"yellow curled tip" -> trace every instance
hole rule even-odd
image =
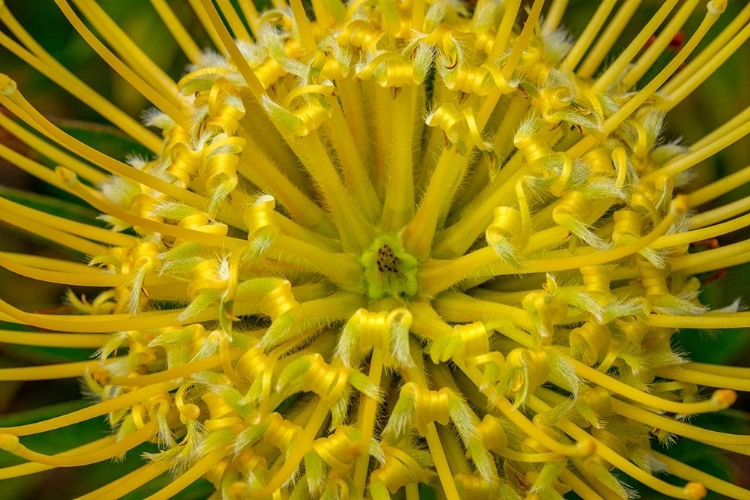
[[[16,93],[17,89],[17,83],[7,75],[3,74],[0,74],[0,92],[6,96],[10,96]]]
[[[733,405],[737,398],[737,393],[733,390],[726,389],[722,389],[714,392],[711,398],[712,402],[717,405],[721,409],[725,409]]]
[[[685,485],[684,492],[687,498],[693,500],[699,500],[703,498],[707,495],[707,491],[704,485],[700,483],[696,482],[690,482]]]

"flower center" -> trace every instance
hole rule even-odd
[[[364,269],[364,286],[367,296],[372,300],[377,300],[385,298],[410,299],[419,293],[418,280],[419,263],[417,259],[405,251],[399,237],[391,235],[382,235],[375,239],[373,243],[360,257],[360,262]]]

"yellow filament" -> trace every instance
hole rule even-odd
[[[15,19],[4,5],[0,9],[0,18],[8,27],[24,44],[30,50],[27,51],[4,34],[0,34],[0,43],[18,57],[79,99],[147,148],[153,152],[159,152],[161,145],[161,139],[135,120],[93,90],[55,60],[40,46],[34,40]]]
[[[100,488],[78,498],[77,500],[116,500],[120,498],[125,494],[131,492],[166,472],[172,464],[166,460],[161,461],[153,461],[139,468],[134,471],[104,485]]]
[[[359,427],[362,433],[361,438],[361,450],[355,466],[354,479],[355,490],[363,494],[366,485],[368,468],[370,458],[368,444],[371,440],[373,435],[378,406],[378,400],[363,395],[362,398],[364,399],[361,420]],[[381,380],[383,369],[383,354],[382,350],[378,348],[374,348],[370,362],[370,369],[369,376],[370,380],[374,386],[380,387]]]
[[[348,254],[327,252],[314,245],[279,234],[275,239],[272,248],[292,255],[309,263],[314,266],[317,272],[326,276],[347,289],[358,289],[362,274],[362,269],[354,257]]]
[[[520,34],[515,41],[510,55],[502,68],[502,74],[505,80],[509,81],[512,77],[517,65],[526,49],[531,36],[533,33],[540,15],[544,0],[535,0],[530,10],[526,21]]]
[[[648,317],[648,322],[649,326],[659,328],[687,328],[710,329],[726,329],[745,328],[750,327],[750,315],[742,312],[737,313],[727,313],[723,314],[717,313],[715,315],[708,313],[703,316],[696,316],[660,315],[654,314]]]
[[[107,414],[146,401],[155,396],[171,391],[177,386],[170,382],[146,387],[102,402],[64,415],[35,423],[18,426],[0,428],[0,434],[10,434],[16,436],[23,436],[40,433],[68,426]]]
[[[582,64],[577,73],[582,79],[590,79],[599,67],[601,63],[610,53],[612,47],[632,17],[642,0],[626,0],[610,22],[604,32],[595,45]]]
[[[177,123],[183,123],[187,118],[183,111],[136,74],[99,41],[74,12],[66,0],[55,0],[55,2],[75,29],[92,49],[113,69],[149,101]]]
[[[750,120],[750,105],[742,111],[726,122],[719,127],[715,129],[699,140],[690,146],[690,151],[693,152],[701,149],[719,140],[733,130],[734,130]]]
[[[217,0],[218,5],[223,15],[230,27],[233,33],[235,39],[238,39],[247,42],[252,41],[250,34],[249,34],[236,11],[229,0]]]
[[[413,0],[412,9],[412,29],[417,31],[422,32],[424,28],[425,8],[425,0]]]
[[[591,247],[585,254],[560,258],[531,260],[524,263],[524,271],[530,273],[559,271],[579,268],[583,266],[599,265],[620,260],[645,248],[668,230],[672,225],[688,208],[687,197],[678,195],[673,201],[669,212],[651,232],[634,243],[609,250],[596,252]],[[468,275],[472,275],[485,266],[493,265],[493,273],[497,275],[518,273],[516,269],[505,263],[492,247],[486,247],[451,261],[435,261],[436,265],[424,266],[420,276],[420,287],[424,294],[433,295],[445,290]]]
[[[613,399],[613,411],[625,417],[687,438],[710,444],[717,444],[732,445],[742,447],[750,446],[750,436],[729,434],[700,428],[669,418],[661,416],[649,411]]]
[[[65,190],[64,184],[60,178],[53,171],[46,167],[25,157],[1,144],[0,145],[0,157],[6,160],[33,176],[51,185],[59,188]]]
[[[135,237],[82,223],[62,217],[53,215],[24,206],[0,197],[0,209],[11,211],[21,216],[51,227],[64,228],[64,231],[70,233],[89,239],[117,246],[130,247],[135,245],[139,240]]]
[[[223,449],[219,449],[203,457],[194,465],[184,473],[169,483],[169,485],[163,488],[154,494],[146,498],[146,500],[168,500],[192,484],[214,467],[230,453],[230,450]]]
[[[210,16],[211,9],[214,9],[213,4],[208,5],[200,0],[188,0],[194,13],[209,36],[214,45],[226,55],[228,47],[224,46],[225,39],[224,41],[217,30],[218,27]],[[232,36],[227,32],[230,40]],[[220,26],[224,26],[223,21]]]
[[[671,266],[673,271],[689,269],[690,275],[726,267],[722,262],[733,261],[748,255],[750,251],[750,240],[742,240],[742,241],[722,247],[683,256],[674,259]]]
[[[19,443],[17,436],[6,434],[0,434],[0,448],[20,457],[32,462],[58,467],[74,467],[87,465],[110,459],[123,454],[141,444],[149,440],[154,436],[157,425],[155,421],[150,423],[121,440],[96,450],[85,453],[70,455],[46,455],[32,451]]]
[[[656,60],[670,43],[676,34],[683,25],[700,0],[688,0],[671,19],[665,28],[661,31],[656,39],[645,51],[634,65],[630,67],[622,81],[625,87],[629,88],[636,84],[651,67]]]
[[[619,454],[599,441],[594,439],[585,431],[567,419],[561,417],[555,425],[574,439],[592,439],[596,444],[596,454],[632,478],[653,489],[671,497],[692,500],[696,500],[705,497],[705,488],[699,483],[689,483],[682,488],[667,483],[647,473]],[[532,396],[527,403],[537,412],[545,412],[551,410],[550,406]]]
[[[138,216],[116,205],[105,200],[98,192],[84,186],[68,173],[59,168],[60,174],[67,179],[69,189],[95,208],[116,218],[142,228],[184,240],[197,242],[214,247],[221,247],[228,250],[246,247],[249,243],[245,240],[237,238],[214,235],[200,231],[163,223]]]
[[[217,47],[223,46],[229,55],[247,84],[255,99],[260,103],[261,97],[265,92],[264,88],[235,43],[221,19],[211,0],[201,0],[203,11],[208,17],[208,27],[212,28],[219,38]],[[190,0],[193,3],[197,3],[199,0]]]
[[[571,471],[566,469],[558,472],[558,477],[568,486],[572,488],[574,492],[584,500],[602,500],[602,497],[598,494],[575,474]]]
[[[678,0],[667,0],[652,18],[642,29],[615,61],[595,83],[591,89],[595,92],[603,92],[614,82],[625,69],[632,59],[642,50],[648,39],[655,31],[660,24],[664,21],[676,4]],[[627,24],[627,19],[623,22]]]
[[[708,185],[697,190],[689,194],[688,196],[691,207],[696,207],[708,202],[750,181],[750,165],[738,171],[717,180]]]
[[[741,378],[690,369],[681,367],[674,366],[659,368],[656,372],[658,376],[678,381],[692,383],[710,387],[722,388],[750,392],[750,378]]]
[[[698,28],[680,52],[668,63],[666,67],[623,106],[606,120],[603,126],[606,132],[612,132],[629,116],[634,112],[649,98],[654,94],[657,90],[685,61],[718,18],[719,14],[714,14],[709,10]]]
[[[179,379],[203,371],[208,371],[219,366],[222,362],[221,355],[217,354],[200,360],[187,363],[178,367],[146,375],[131,377],[111,377],[107,379],[107,384],[119,386],[146,386],[155,384]],[[238,350],[231,353],[231,359],[239,358],[241,354]]]
[[[710,76],[733,54],[750,38],[750,23],[714,56],[703,66],[699,69],[683,84],[672,92],[668,94],[664,104],[659,107],[665,111],[669,111],[691,93]]]
[[[698,371],[706,373],[712,373],[724,376],[750,380],[750,368],[721,365],[717,365],[693,362],[682,365],[680,365],[686,369]]]
[[[86,240],[38,223],[32,220],[14,214],[10,212],[0,211],[0,220],[6,222],[33,234],[35,234],[49,240],[88,255],[103,255],[107,253],[107,249],[104,247]]]
[[[357,146],[347,123],[349,118],[345,117],[337,100],[333,100],[331,118],[327,123],[331,130],[330,137],[335,139],[335,144],[342,163],[342,171],[347,187],[350,191],[352,198],[356,199],[364,215],[371,221],[378,219],[382,211],[382,206],[373,185],[364,162],[357,150]],[[411,140],[411,132],[407,136]],[[411,146],[408,154],[411,156]],[[409,185],[413,184],[410,178]]]
[[[443,491],[447,500],[459,500],[460,498],[455,482],[438,434],[434,422],[427,423],[427,431],[425,436]]]
[[[727,407],[727,403],[731,404],[724,392],[717,391],[711,399],[705,401],[692,403],[684,403],[666,400],[636,389],[576,360],[569,358],[568,362],[574,366],[576,373],[597,385],[638,403],[664,411],[687,415],[714,412]],[[657,326],[651,324],[652,315],[649,319],[649,326]]]
[[[562,67],[574,71],[576,67],[594,40],[616,4],[616,0],[605,0],[599,6],[593,16],[588,22],[585,29],[561,64]]]
[[[416,106],[417,90],[412,86],[405,86],[393,103],[392,134],[390,151],[391,155],[387,171],[388,178],[385,201],[380,226],[382,230],[387,232],[400,230],[414,215],[414,191],[412,154],[413,118]]]
[[[555,440],[529,420],[505,398],[497,393],[495,387],[487,386],[481,391],[506,417],[524,433],[552,452],[568,456],[587,456],[594,452],[593,441],[590,436],[578,439],[579,443],[575,445],[564,445]],[[457,366],[467,375],[478,388],[485,386],[482,381],[482,374],[477,368],[464,366],[461,362],[456,362]]]
[[[49,333],[28,332],[7,330],[0,330],[0,342],[8,344],[54,347],[77,348],[99,348],[103,345],[110,339],[110,335],[84,334],[62,333],[47,334]]]
[[[521,2],[520,0],[510,0],[504,3],[504,11],[502,19],[495,38],[491,53],[489,55],[488,59],[491,60],[504,52],[511,35],[513,27]]]
[[[201,55],[201,50],[169,6],[166,0],[150,0],[160,18],[191,63],[196,64],[199,62]]]
[[[16,368],[4,368],[0,369],[0,381],[20,381],[43,380],[52,380],[79,377],[88,371],[96,369],[102,366],[100,362],[95,360],[42,366],[36,366]]]
[[[257,41],[260,31],[260,24],[259,15],[253,0],[239,0],[239,6],[251,30],[253,36]]]
[[[0,480],[30,475],[56,468],[56,466],[48,465],[32,462],[29,462],[18,465],[0,469]],[[100,449],[116,441],[116,436],[112,435],[57,454],[57,456],[62,457],[88,453],[92,451]]]
[[[712,225],[750,210],[750,197],[747,197],[728,204],[720,206],[714,209],[691,216],[688,220],[689,229],[698,229]],[[741,183],[736,185],[741,185]]]
[[[747,4],[739,14],[733,18],[730,24],[717,36],[712,40],[708,46],[685,67],[666,84],[662,87],[661,91],[666,95],[672,94],[677,88],[681,86],[699,70],[709,63],[720,50],[727,45],[734,36],[750,19],[750,4]]]
[[[342,239],[343,246],[347,250],[362,250],[370,245],[374,236],[374,229],[364,217],[356,204],[346,191],[331,160],[320,139],[318,132],[316,131],[290,145],[302,160],[305,167],[313,178],[320,186],[325,195],[326,200]]]
[[[709,489],[725,496],[741,500],[750,500],[750,491],[715,477],[685,464],[668,456],[652,450],[651,454],[661,463],[665,464],[669,473],[686,480],[694,481],[698,481],[704,485]]]
[[[120,162],[93,148],[73,138],[55,126],[28,103],[19,91],[13,91],[10,96],[6,93],[0,93],[0,102],[7,107],[16,105],[29,116],[29,125],[35,126],[49,138],[71,151],[112,173],[152,188],[195,207],[202,207],[205,203],[205,199],[201,196],[187,191]],[[15,85],[6,77],[0,74],[0,86],[6,89]]]
[[[306,52],[310,53],[316,50],[317,46],[310,21],[308,19],[301,0],[291,0],[290,4],[292,11],[300,36],[301,45]]]
[[[178,108],[183,108],[184,104],[180,99],[177,86],[173,80],[138,47],[132,40],[107,14],[94,0],[73,0],[74,3],[100,35],[118,54],[145,82],[149,82],[164,98]]]
[[[525,453],[516,451],[509,449],[496,450],[498,454],[510,460],[519,462],[538,463],[560,460],[563,456],[558,453],[549,452],[543,453]]]
[[[740,229],[750,225],[750,214],[729,221],[704,228],[676,234],[662,236],[649,246],[651,248],[661,248],[677,246],[720,236]]]
[[[0,125],[17,138],[25,143],[31,148],[52,160],[66,166],[88,181],[94,184],[99,184],[108,180],[108,176],[103,172],[84,163],[64,153],[23,127],[7,116],[0,115]],[[18,164],[26,160],[24,163],[38,165],[38,168],[29,169],[19,165],[19,167],[46,181],[52,172],[47,168],[20,155],[16,152],[3,147],[3,156],[11,162]],[[28,115],[19,107],[9,102],[8,109],[24,122],[39,130]],[[34,173],[39,171],[41,175]]]
[[[553,0],[552,4],[546,13],[543,31],[548,32],[554,31],[559,25],[565,12],[569,0]]]

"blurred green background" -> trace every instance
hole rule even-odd
[[[131,115],[140,116],[149,103],[105,65],[70,26],[51,0],[6,0],[7,6],[39,43],[89,85]],[[665,136],[669,140],[681,138],[689,145],[750,105],[750,46],[746,45],[692,95],[669,114]],[[17,81],[25,96],[44,114],[94,145],[123,160],[136,146],[108,128],[105,122],[95,113],[5,51],[0,48],[0,70]],[[71,498],[91,490],[138,466],[137,453],[129,453],[125,464],[105,463],[81,468],[56,471],[0,482],[0,498],[48,500]],[[0,426],[15,425],[63,413],[82,407],[77,380],[25,383],[0,382]],[[147,0],[100,0],[101,4],[159,66],[176,79],[184,74],[187,62]],[[687,330],[675,336],[675,341],[692,353],[694,360],[750,367],[749,331],[700,332]],[[727,457],[684,439],[670,451],[692,465],[750,487],[748,457]],[[14,305],[30,311],[52,310],[60,306],[64,288],[26,280],[0,269],[0,297],[12,297]],[[686,192],[750,164],[750,138],[745,138],[699,166]],[[26,438],[25,442],[34,449],[46,452],[63,450],[105,435],[108,430],[102,418],[47,435]],[[28,348],[0,344],[0,367],[23,366],[87,359],[89,351]],[[749,298],[750,266],[731,268],[726,276],[705,285],[702,299],[716,308],[730,304],[737,297]],[[0,196],[16,197],[16,190],[24,190],[55,198],[61,194],[0,160]],[[0,250],[56,256],[61,251],[0,224]],[[571,0],[563,24],[574,37],[582,31],[599,1]],[[698,425],[749,434],[750,426],[744,413],[732,410],[719,417],[711,416],[695,419]],[[202,48],[211,45],[185,0],[170,1],[178,16]],[[613,52],[615,55],[663,3],[656,0],[645,0]],[[746,0],[730,0],[728,9],[710,33],[718,33],[745,4]],[[180,499],[206,498],[213,489],[203,481],[181,495]],[[0,141],[30,156],[36,156],[0,129]],[[746,185],[714,203],[721,204],[750,195],[750,187]],[[703,16],[703,9],[698,7],[684,28],[689,37]],[[722,245],[750,237],[746,231],[719,238]],[[750,410],[750,398],[742,394],[736,408]],[[85,218],[97,215],[82,206],[74,215]],[[0,466],[18,463],[2,452]],[[165,476],[147,489],[154,492],[169,479]],[[143,488],[130,498],[142,498],[148,494]],[[645,491],[641,498],[659,498],[658,494]],[[152,446],[137,451],[155,451]],[[425,488],[425,498],[433,497]],[[79,295],[87,291],[76,288]]]

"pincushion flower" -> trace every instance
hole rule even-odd
[[[692,363],[670,341],[680,328],[722,329],[750,326],[750,314],[733,305],[711,312],[697,300],[701,285],[695,275],[748,262],[748,241],[691,252],[689,246],[750,225],[748,199],[702,212],[700,207],[750,180],[750,167],[687,194],[680,194],[692,168],[750,132],[748,108],[692,145],[667,142],[660,136],[665,118],[750,36],[750,6],[717,34],[710,30],[727,3],[667,0],[618,55],[610,52],[640,2],[604,0],[575,42],[559,28],[567,2],[535,0],[522,10],[520,0],[461,2],[313,0],[311,21],[300,0],[276,0],[272,10],[260,14],[249,0],[190,0],[191,7],[216,46],[201,51],[164,0],[150,2],[192,64],[176,83],[92,0],[54,1],[88,44],[153,105],[143,126],[96,93],[46,53],[3,6],[0,18],[15,38],[0,33],[0,44],[88,105],[152,153],[122,162],[68,135],[34,108],[9,75],[0,77],[0,102],[15,118],[0,115],[0,126],[55,165],[53,169],[0,144],[0,157],[99,210],[110,228],[88,225],[2,199],[2,220],[87,257],[80,262],[3,252],[0,265],[27,279],[102,289],[93,301],[71,291],[69,315],[28,312],[0,300],[1,320],[45,331],[0,334],[5,343],[98,348],[96,361],[0,371],[3,380],[81,377],[98,401],[84,409],[26,425],[0,428],[0,448],[29,462],[0,470],[0,479],[111,460],[148,441],[159,446],[136,470],[82,498],[119,498],[165,473],[175,478],[150,498],[169,498],[203,477],[214,484],[218,498],[419,498],[418,484],[431,485],[442,499],[559,498],[571,491],[584,499],[632,497],[637,493],[621,482],[623,475],[674,498],[699,499],[709,490],[731,498],[750,498],[750,492],[658,452],[654,444],[682,437],[739,454],[750,455],[750,438],[691,425],[688,417],[727,409],[750,384],[747,369]],[[113,435],[56,455],[43,454],[26,445],[25,437],[106,415]],[[666,50],[692,12],[701,8],[703,19],[677,52]],[[664,66],[654,66],[664,53],[672,55]]]

